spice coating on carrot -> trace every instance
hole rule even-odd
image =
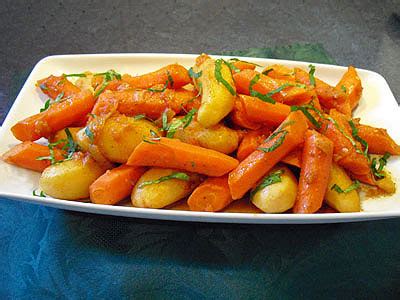
[[[302,157],[302,165],[299,182],[298,191],[295,204],[293,208],[293,213],[313,213],[317,211],[321,208],[330,175],[330,169],[332,164],[333,150],[333,143],[328,138],[313,130],[308,130],[305,135],[304,145]]]
[[[157,167],[179,169],[210,176],[222,176],[235,168],[238,164],[237,160],[229,156],[216,151],[188,144],[175,139],[163,138],[158,139],[160,140],[147,142],[143,141],[137,146],[131,155],[128,160],[127,165],[138,166],[153,166]]]
[[[341,90],[346,94],[347,98],[347,99],[350,104],[351,109],[353,109],[357,106],[362,94],[362,88],[361,81],[358,75],[356,70],[353,66],[349,66],[347,71],[337,85],[336,88]]]
[[[371,126],[360,124],[355,124],[358,131],[358,135],[368,143],[370,153],[379,154],[384,155],[386,152],[392,155],[400,155],[400,147],[388,134],[386,129],[380,128],[376,128]]]

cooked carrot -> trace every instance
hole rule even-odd
[[[298,147],[292,151],[284,157],[283,157],[281,161],[285,163],[296,167],[301,168],[302,156],[302,148],[300,147]]]
[[[93,203],[100,204],[105,204],[112,205],[117,203],[125,198],[130,195],[135,184],[138,180],[143,174],[147,170],[142,167],[136,167],[124,165],[119,166],[119,167],[109,170],[101,176],[95,181],[91,184],[89,190],[90,194],[90,198]]]
[[[305,135],[304,146],[302,156],[302,163],[296,200],[293,210],[294,213],[313,213],[317,211],[321,208],[328,183],[330,174],[330,169],[332,164],[333,148],[333,143],[328,138],[314,130],[308,130]]]
[[[295,82],[294,69],[289,68],[285,66],[277,64],[276,64],[265,67],[262,73],[272,78],[276,79],[280,79]]]
[[[70,125],[82,118],[90,112],[94,105],[94,99],[92,94],[88,91],[83,91],[78,94],[72,95],[70,99],[53,104],[45,111],[20,121],[11,128],[12,132],[17,139],[21,141],[34,141],[42,137],[48,137],[53,133]]]
[[[55,76],[51,75],[49,77],[42,79],[37,82],[37,86],[41,89],[43,93],[49,96],[50,98],[55,99],[59,94],[63,93],[63,97],[68,97],[78,93],[81,91],[78,87],[71,83],[66,77],[62,76]]]
[[[194,190],[190,196],[187,201],[189,208],[193,211],[201,211],[214,212],[219,211],[223,209],[227,206],[233,201],[230,193],[227,175],[222,177],[211,177],[206,180]]]
[[[320,101],[321,105],[328,109],[334,108],[347,116],[351,116],[351,111],[350,104],[346,96],[342,91],[337,89],[333,87],[321,80],[315,77],[315,90],[317,94]],[[310,85],[309,73],[299,68],[294,68],[295,73],[295,77],[297,81],[303,84]]]
[[[333,160],[352,173],[354,177],[368,184],[374,184],[374,180],[372,175],[368,158],[362,154],[362,147],[360,143],[352,137],[352,132],[348,122],[349,118],[334,109],[331,109],[329,116],[333,121],[325,120],[320,132],[328,137],[334,143],[334,153]]]
[[[203,53],[197,57],[195,61],[195,65],[198,66],[199,66],[205,62],[206,60],[211,59],[213,59],[210,56],[204,53]]]
[[[247,116],[249,120],[253,122],[266,124],[270,125],[277,126],[283,122],[290,112],[290,106],[280,103],[276,102],[275,104],[264,102],[258,98],[245,95],[239,95],[239,100],[241,101]]]
[[[41,172],[51,164],[50,160],[37,160],[38,157],[45,157],[50,155],[50,149],[46,146],[27,141],[13,147],[2,155],[2,159],[6,162],[24,168],[39,172]],[[58,149],[53,149],[54,153],[54,157],[57,161],[64,159],[65,152]]]
[[[133,88],[139,88],[143,89],[150,88],[158,84],[164,85],[168,80],[168,88],[179,88],[187,84],[191,83],[191,79],[186,68],[178,64],[171,64],[160,69],[156,71],[138,76],[133,77],[127,74],[122,75],[122,80],[126,82]],[[173,80],[169,80],[169,74],[172,79]]]
[[[235,125],[249,129],[255,130],[260,129],[262,125],[259,123],[252,122],[249,118],[246,112],[242,102],[239,98],[236,98],[234,106],[230,116],[232,121]]]
[[[184,143],[176,139],[162,138],[162,137],[157,141],[150,141],[150,143],[144,141],[139,144],[128,159],[127,165],[138,166],[153,166],[157,167],[179,169],[210,176],[220,176],[224,175],[236,167],[239,164],[237,160],[229,156],[216,151],[185,143]]]
[[[360,78],[359,78],[356,70],[353,66],[349,66],[347,71],[337,85],[336,88],[342,90],[347,96],[348,101],[350,104],[351,109],[353,109],[357,106],[362,94],[362,87]]]
[[[257,148],[263,141],[266,137],[270,135],[271,131],[268,129],[264,129],[262,130],[258,130],[254,131],[252,130],[245,133],[243,138],[237,150],[237,159],[240,161],[244,160],[244,159],[257,149]]]
[[[256,67],[256,65],[252,63],[247,62],[245,61],[238,60],[236,61],[230,61],[230,63],[234,65],[234,67],[242,71],[243,70],[247,69],[254,70]]]
[[[94,95],[96,95],[96,96],[106,91],[119,91],[132,89],[128,83],[121,80],[115,79],[112,80],[107,82],[105,85],[101,84],[97,86],[94,90]],[[101,78],[103,76],[94,76],[95,79],[95,77],[99,77]]]
[[[370,153],[383,155],[387,152],[393,155],[400,155],[400,147],[388,134],[386,129],[380,128],[376,128],[371,126],[360,124],[355,124],[358,131],[358,135],[368,143]]]
[[[296,111],[290,113],[283,123],[281,125],[271,136],[256,150],[241,162],[229,175],[229,184],[233,200],[234,199],[238,199],[244,196],[245,193],[255,186],[258,181],[277,163],[284,157],[301,143],[303,142],[304,134],[307,129],[307,123],[303,113]],[[259,150],[261,147],[265,151]]]

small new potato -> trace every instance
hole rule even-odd
[[[267,176],[280,170],[283,172],[280,175],[281,181],[273,183],[261,189],[252,195],[251,200],[252,203],[261,210],[267,213],[280,213],[284,212],[293,207],[296,199],[297,192],[297,188],[298,184],[296,178],[290,170],[286,167],[282,166],[283,167],[275,167],[269,172]]]
[[[232,95],[228,89],[222,83],[218,81],[215,75],[216,61],[212,59],[208,59],[199,66],[194,67],[195,72],[201,72],[201,76],[197,79],[196,86],[201,87],[202,94],[201,105],[198,111],[198,122],[205,127],[210,127],[219,123],[224,117],[228,115],[233,108],[235,99],[235,95]],[[231,87],[235,92],[235,86],[230,69],[223,61],[221,64],[221,73],[222,77]]]
[[[215,125],[211,127],[207,128],[203,127],[198,121],[194,120],[187,127],[178,129],[173,137],[182,141],[183,142],[191,144],[218,151],[219,152],[227,154],[231,153],[237,149],[239,141],[239,135],[236,131],[225,126],[220,124]]]
[[[152,130],[158,134],[160,134],[158,128],[148,120],[140,119],[142,120],[135,120],[134,118],[123,115],[119,115],[108,118],[100,131],[97,140],[97,144],[102,154],[109,160],[113,162],[124,163],[127,161],[130,155],[137,145],[142,141],[144,137],[151,137],[150,130]]]
[[[345,170],[335,163],[333,163],[331,169],[330,174],[330,178],[328,183],[327,190],[325,196],[325,200],[328,205],[340,212],[360,212],[360,199],[357,190],[353,190],[347,193],[339,193],[333,189],[332,191],[332,186],[335,184],[339,186],[343,191],[354,183],[347,174]]]
[[[132,205],[136,207],[149,208],[162,208],[182,199],[189,195],[200,182],[200,175],[185,173],[191,177],[188,181],[177,179],[169,179],[161,182],[143,186],[140,185],[146,181],[153,181],[172,174],[179,171],[173,169],[151,168],[143,174],[136,184],[132,192],[131,197]]]
[[[81,153],[74,156],[73,160],[69,160],[52,165],[46,168],[41,175],[39,183],[41,190],[46,194],[52,197],[67,200],[75,200],[87,198],[89,197],[89,186],[106,171],[98,165],[90,156]]]

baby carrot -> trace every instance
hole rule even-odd
[[[257,149],[257,148],[263,141],[266,137],[270,135],[271,131],[269,129],[265,129],[265,130],[248,131],[244,136],[238,148],[237,153],[237,159],[240,161],[244,160],[244,159]]]
[[[235,61],[230,61],[231,64],[237,69],[242,70],[240,71],[247,69],[254,70],[256,67],[256,65],[252,63],[247,62],[239,60]]]
[[[292,151],[284,157],[283,157],[281,161],[284,163],[301,168],[302,156],[302,149],[299,147],[298,147]]]
[[[227,175],[222,177],[211,177],[206,180],[194,190],[190,196],[187,201],[189,208],[193,211],[203,211],[212,212],[219,211],[223,209],[227,206],[233,201],[230,193]]]
[[[291,151],[303,142],[304,134],[307,129],[307,122],[305,116],[300,111],[296,111],[290,113],[283,123],[270,135],[261,146],[241,162],[229,175],[229,185],[233,199],[238,199],[244,196],[245,193],[255,186],[258,181],[277,163]]]
[[[150,88],[158,84],[167,84],[167,87],[172,88],[179,88],[183,86],[192,82],[187,70],[182,66],[178,64],[171,64],[153,72],[134,77],[127,74],[122,75],[122,80],[128,83],[132,88],[136,88],[145,89]]]
[[[34,141],[42,137],[48,137],[53,133],[70,125],[77,121],[78,121],[91,111],[94,105],[94,99],[92,94],[88,91],[83,91],[78,94],[74,94],[69,98],[63,101],[52,104],[47,110],[18,122],[11,129],[12,132],[17,139],[21,141]]]
[[[161,137],[154,141],[144,141],[139,144],[128,159],[127,165],[136,166],[151,166],[165,168],[179,169],[210,176],[220,176],[224,175],[236,167],[239,164],[237,160],[229,156],[216,151],[185,143],[178,140]]]
[[[42,157],[46,157],[50,155],[50,151],[49,147],[39,144],[34,143],[29,141],[27,141],[13,147],[2,155],[2,159],[6,162],[24,168],[39,172],[41,172],[51,164],[51,161],[46,159],[42,160],[38,160],[37,158]],[[54,159],[57,161],[64,159],[64,152],[58,149],[53,149]]]
[[[348,101],[350,104],[351,109],[353,109],[357,106],[362,94],[362,87],[360,78],[359,78],[356,70],[353,66],[349,66],[347,71],[337,85],[336,88],[341,90],[346,94]]]
[[[384,155],[387,152],[393,155],[400,155],[400,147],[388,134],[386,129],[380,128],[376,128],[371,126],[360,124],[356,124],[357,131],[359,136],[366,141],[369,147],[369,152],[371,153]]]
[[[294,70],[285,66],[277,64],[272,65],[268,66],[261,72],[264,74],[272,78],[277,79],[285,80],[295,82]]]
[[[66,77],[62,76],[54,76],[52,75],[48,77],[43,79],[42,79],[37,82],[37,86],[41,89],[43,93],[49,96],[50,98],[55,99],[59,94],[63,93],[63,97],[67,97],[71,96],[80,92],[80,89],[69,81]]]
[[[232,121],[235,125],[249,129],[255,130],[259,129],[262,125],[259,123],[254,122],[250,120],[247,114],[243,105],[242,101],[237,97],[232,111],[230,116]]]
[[[298,189],[296,200],[293,210],[294,213],[313,213],[317,211],[321,208],[325,193],[328,184],[332,162],[333,150],[333,143],[328,138],[313,130],[308,130],[305,135],[305,139],[302,157],[302,163]]]
[[[119,166],[119,167],[109,170],[101,176],[95,181],[91,184],[89,190],[90,194],[90,198],[93,203],[100,204],[105,204],[112,205],[117,203],[125,198],[130,195],[136,182],[142,176],[146,169],[142,167],[136,167],[124,165]]]

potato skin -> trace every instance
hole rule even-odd
[[[174,137],[186,143],[200,146],[204,148],[215,150],[222,153],[227,154],[231,153],[237,149],[239,142],[239,135],[236,131],[225,126],[221,124],[218,124],[208,128],[204,128],[198,121],[194,120],[185,129],[181,128],[176,131]]]
[[[136,184],[132,192],[131,197],[132,205],[136,207],[149,208],[162,208],[182,199],[189,195],[200,182],[200,177],[196,174],[185,173],[190,176],[190,180],[186,181],[177,179],[172,179],[161,182],[162,183],[148,185],[141,187],[139,186],[145,181],[156,180],[164,176],[167,176],[179,171],[173,169],[151,168],[143,174]]]
[[[196,86],[201,85],[202,95],[201,105],[198,111],[198,122],[205,127],[210,127],[219,123],[233,109],[235,98],[235,96],[230,93],[225,86],[216,79],[215,74],[215,60],[211,59],[206,59],[199,67],[195,66],[194,68],[195,72],[202,72],[202,75],[197,79]],[[221,66],[221,75],[235,91],[235,86],[231,72],[229,68],[226,64],[222,63]]]
[[[103,174],[105,170],[98,165],[90,156],[80,153],[75,155],[73,159],[55,164],[48,167],[44,170],[40,178],[39,183],[41,190],[46,194],[52,197],[67,200],[75,200],[87,198],[89,197],[89,187],[97,178]]]
[[[136,146],[142,141],[144,136],[150,137],[150,130],[152,130],[159,134],[159,129],[149,121],[143,119],[139,120],[123,115],[119,115],[108,118],[100,131],[96,142],[101,153],[109,160],[113,162],[125,163]]]
[[[267,213],[280,213],[284,212],[293,207],[296,199],[297,192],[297,188],[298,184],[296,178],[290,170],[286,167],[275,167],[268,173],[270,174],[279,170],[284,171],[281,175],[281,182],[274,183],[260,190],[253,195],[251,199],[252,203],[256,206],[261,210]]]
[[[347,174],[345,170],[341,167],[335,163],[333,163],[331,168],[330,177],[328,184],[327,189],[325,196],[325,200],[328,205],[340,212],[360,212],[360,199],[357,191],[355,190],[348,193],[339,193],[331,189],[334,184],[336,184],[344,190],[345,189],[350,186],[353,182]]]

